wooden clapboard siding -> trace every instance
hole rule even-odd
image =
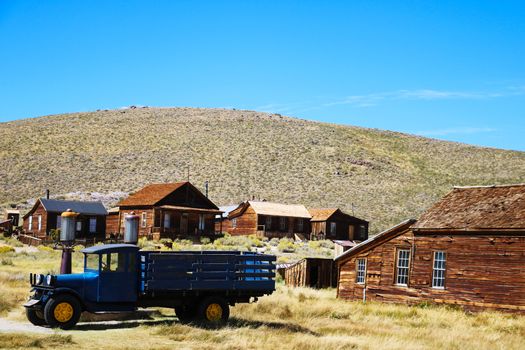
[[[119,212],[109,212],[108,215],[106,219],[106,233],[108,236],[112,234],[116,234],[119,233]]]
[[[45,238],[48,226],[48,217],[47,212],[39,200],[38,205],[34,210],[28,217],[24,218],[23,227],[25,232],[39,238]],[[42,229],[38,230],[38,218],[41,214],[42,220],[41,228]],[[32,227],[29,227],[29,216],[32,216]]]

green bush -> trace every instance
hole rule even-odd
[[[16,250],[13,247],[9,246],[0,246],[0,254],[9,253],[9,252],[13,252]]]
[[[296,251],[296,248],[294,244],[291,240],[284,238],[283,240],[282,238],[278,245],[278,250],[281,252],[288,253],[292,253]]]

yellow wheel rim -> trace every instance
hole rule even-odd
[[[221,320],[223,311],[221,305],[215,303],[211,303],[206,309],[206,316],[209,321],[217,321]]]
[[[69,321],[73,316],[73,309],[72,305],[66,302],[60,302],[55,308],[53,313],[55,318],[58,322],[64,323]]]

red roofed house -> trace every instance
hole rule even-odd
[[[459,305],[467,309],[494,309],[525,313],[525,185],[456,188],[423,214],[418,221],[408,220],[365,241],[347,251],[336,259],[339,268],[338,297],[351,300],[365,300],[408,303],[432,302]]]
[[[197,240],[201,237],[212,237],[216,234],[214,226],[214,216],[221,213],[216,205],[189,182],[180,182],[176,183],[150,184],[118,203],[118,232],[123,233],[124,229],[124,216],[132,211],[139,216],[139,237],[147,237],[157,240],[161,238],[183,238]],[[112,230],[116,230],[113,224]]]

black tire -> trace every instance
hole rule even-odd
[[[188,305],[181,305],[183,306],[179,306],[175,307],[175,312],[177,317],[181,323],[185,324],[193,322],[196,318],[196,311],[195,307]]]
[[[38,326],[43,326],[47,325],[42,310],[38,310],[33,308],[26,308],[26,314],[27,318],[33,325]]]
[[[53,328],[60,328],[65,330],[73,328],[78,321],[82,312],[81,304],[76,297],[68,294],[62,294],[51,298],[46,304],[44,310],[44,317],[47,324]]]
[[[221,326],[227,323],[229,316],[230,312],[228,302],[224,298],[220,297],[207,297],[202,300],[199,305],[197,312],[197,320],[201,323],[206,326]]]

